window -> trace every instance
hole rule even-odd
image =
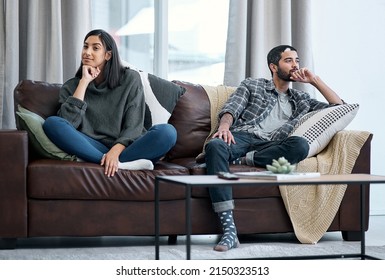
[[[140,69],[170,80],[182,80],[197,83],[215,85],[223,83],[229,0],[140,0],[92,0],[92,28],[101,28],[111,33],[116,38],[122,59],[131,65]],[[164,32],[165,28],[169,32]]]

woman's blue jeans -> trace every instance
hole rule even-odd
[[[43,128],[47,136],[54,144],[67,153],[75,156],[87,162],[100,163],[104,154],[111,149],[98,141],[88,136],[74,128],[67,120],[57,116],[51,116],[44,121]],[[159,124],[153,126],[143,135],[137,139],[123,150],[119,157],[119,162],[126,162],[141,159],[147,159],[155,163],[171,149],[175,145],[177,137],[176,129],[171,124]]]
[[[215,175],[219,172],[229,172],[229,163],[239,158],[244,156],[249,152],[253,151],[253,160],[254,166],[264,167],[268,164],[271,164],[272,160],[281,157],[285,157],[290,163],[295,164],[306,158],[309,150],[309,145],[305,139],[297,136],[293,136],[281,141],[268,141],[257,138],[255,135],[245,132],[232,132],[236,143],[229,145],[219,138],[212,138],[205,147],[207,175]],[[221,212],[235,208],[232,196],[232,186],[220,186],[208,188],[213,206],[215,212]]]

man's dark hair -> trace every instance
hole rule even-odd
[[[278,66],[279,60],[281,59],[281,55],[285,50],[289,49],[292,51],[297,51],[295,48],[289,45],[279,45],[270,50],[267,56],[267,63],[270,71],[273,76],[273,72],[270,69],[270,64],[273,63],[273,64]]]
[[[106,51],[111,51],[111,57],[106,63],[104,67],[103,74],[104,78],[107,79],[107,86],[111,89],[117,87],[120,83],[120,78],[124,69],[124,68],[121,62],[117,46],[115,41],[113,37],[107,32],[101,29],[96,29],[91,31],[85,36],[84,41],[85,42],[89,36],[98,36],[100,39]],[[83,64],[81,64],[75,75],[76,77],[81,78],[82,76],[82,68]]]

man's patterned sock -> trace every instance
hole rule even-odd
[[[245,157],[241,157],[237,159],[235,159],[235,160],[231,162],[231,164],[238,165],[244,165],[248,164],[246,163],[246,159]]]
[[[224,233],[220,241],[214,248],[214,250],[219,251],[225,251],[238,247],[239,243],[237,236],[237,232],[233,218],[233,215],[232,210],[222,212],[218,213],[222,227]]]

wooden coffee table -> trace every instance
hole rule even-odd
[[[317,178],[294,179],[277,181],[273,180],[248,179],[230,180],[219,179],[216,175],[193,175],[171,176],[157,176],[155,179],[155,259],[158,260],[160,247],[159,241],[160,235],[159,208],[160,199],[159,196],[159,188],[160,182],[169,182],[181,187],[185,187],[186,195],[186,259],[191,259],[191,191],[192,187],[208,187],[217,185],[248,186],[252,186],[256,187],[261,186],[294,185],[342,184],[360,184],[361,235],[361,252],[356,254],[321,255],[313,256],[296,256],[286,257],[262,258],[263,259],[316,259],[339,258],[350,258],[373,259],[379,259],[365,254],[365,232],[364,228],[365,222],[365,189],[371,184],[376,184],[385,183],[385,176],[372,175],[368,174],[344,174],[342,175],[322,175]]]

